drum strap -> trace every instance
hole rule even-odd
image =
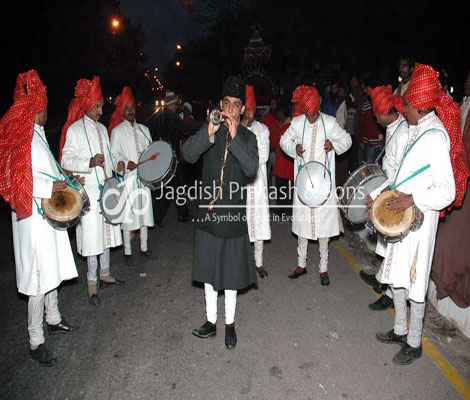
[[[150,145],[152,142],[152,141],[145,133],[140,127],[138,123],[137,125],[137,121],[136,124],[139,129],[145,137],[149,142]]]
[[[430,164],[428,164],[416,171],[408,177],[402,181],[397,184],[396,182],[403,164],[407,156],[416,143],[427,133],[434,130],[439,130],[437,129],[432,128],[427,130],[420,135],[405,151],[400,162],[400,164],[396,174],[395,173],[395,178],[393,182],[390,187],[390,190],[394,190],[397,187],[418,175],[426,170],[430,167]]]
[[[70,179],[55,158],[48,144],[44,139],[40,133],[35,130],[34,131],[41,140],[48,150],[51,156],[60,172],[68,183],[68,185],[79,191],[80,189],[72,183]],[[53,180],[60,181],[62,180],[45,172],[40,171],[40,173],[53,179]]]
[[[331,176],[330,166],[330,163],[328,155],[328,153],[325,153],[325,159],[326,157],[325,163],[325,167]],[[320,117],[322,122],[325,140],[325,141],[328,140],[326,132],[326,129],[322,115],[320,112]],[[302,147],[303,149],[305,130],[307,118],[305,117],[303,126],[302,141]],[[305,161],[302,155],[302,159],[305,166]],[[299,166],[299,171],[302,167],[303,166]]]
[[[214,208],[214,203],[219,199],[222,193],[222,189],[224,178],[224,170],[226,165],[228,153],[229,143],[229,131],[227,131],[225,149],[223,161],[221,170],[220,179],[220,185],[217,191],[217,194],[215,198],[209,203],[208,210],[210,211]]]
[[[391,141],[391,140],[399,128],[406,120],[404,118],[398,125],[390,136],[386,143],[384,147],[377,157],[374,162],[375,163],[377,164],[385,152],[387,148],[387,147]]]

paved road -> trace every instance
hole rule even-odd
[[[203,340],[191,336],[191,329],[204,321],[204,291],[190,282],[193,251],[193,226],[177,222],[173,208],[163,229],[153,229],[150,233],[151,249],[159,255],[156,263],[142,263],[132,271],[124,267],[121,248],[112,252],[113,272],[127,283],[121,288],[107,288],[100,293],[102,304],[99,308],[89,307],[86,297],[86,263],[77,256],[80,278],[60,288],[60,304],[63,315],[81,326],[75,334],[47,336],[47,343],[57,354],[59,363],[53,368],[42,368],[29,359],[26,328],[27,301],[16,293],[8,220],[2,223],[2,235],[5,239],[0,268],[1,336],[0,399],[325,399],[456,399],[461,397],[428,355],[408,367],[393,366],[392,357],[399,347],[376,342],[375,331],[391,329],[393,317],[389,312],[373,313],[366,306],[376,298],[337,249],[345,249],[362,266],[372,267],[378,261],[356,242],[353,235],[347,234],[330,246],[330,273],[332,284],[327,288],[321,287],[316,269],[319,248],[313,243],[309,249],[309,273],[293,282],[286,277],[296,263],[296,239],[290,232],[290,224],[272,223],[273,240],[265,246],[265,264],[270,274],[257,288],[248,290],[239,296],[236,322],[239,344],[233,352],[224,348],[223,295],[219,299],[220,319],[218,323],[219,334],[213,339]],[[426,331],[431,340],[466,380],[470,381],[470,342],[430,311],[427,318]]]

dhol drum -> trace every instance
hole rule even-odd
[[[90,200],[83,186],[79,181],[77,177],[71,177],[71,183],[80,189],[77,190],[69,185],[62,191],[53,193],[50,199],[42,199],[41,206],[46,219],[52,227],[58,230],[65,230],[75,225],[80,220],[81,216],[87,213],[90,208]]]
[[[312,161],[305,164],[298,173],[295,182],[295,187],[298,196],[302,203],[311,208],[321,206],[327,201],[330,196],[332,183],[330,174],[323,164],[315,161]]]
[[[105,180],[100,196],[99,201],[101,212],[106,222],[113,225],[119,225],[122,221],[125,215],[127,198],[124,184],[125,183],[114,177],[112,177]]]
[[[353,172],[347,179],[343,185],[339,200],[343,214],[348,221],[353,224],[358,224],[362,223],[368,218],[365,203],[366,198],[372,191],[376,189],[387,180],[386,174],[378,164],[364,164]]]
[[[376,231],[383,235],[385,241],[393,243],[401,241],[407,236],[410,231],[417,231],[422,225],[424,218],[423,214],[417,207],[412,206],[398,213],[393,210],[386,208],[386,204],[392,200],[398,198],[398,194],[393,191],[387,191],[382,193],[377,197],[372,205],[370,212],[371,221]]]
[[[137,168],[140,181],[146,186],[153,190],[166,186],[171,180],[175,176],[177,164],[176,156],[170,144],[164,141],[160,140],[154,142],[148,146],[146,150],[141,154]]]

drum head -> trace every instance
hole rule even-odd
[[[54,221],[61,222],[66,222],[74,219],[81,215],[83,203],[82,198],[79,192],[68,185],[63,191],[53,193],[50,199],[42,199],[42,208],[45,215]]]
[[[346,206],[345,214],[348,220],[353,223],[362,223],[367,217],[367,213],[365,203],[366,197],[373,191],[383,184],[387,179],[385,175],[381,175],[370,178],[356,187],[351,191],[351,187],[344,188],[345,192],[342,194],[346,200],[347,208]]]
[[[295,187],[299,198],[307,207],[318,207],[324,204],[329,198],[331,191],[331,177],[329,173],[321,163],[315,162],[309,162],[303,166],[296,176]]]
[[[173,151],[170,145],[164,141],[156,141],[149,145],[145,151],[140,156],[139,163],[146,160],[155,155],[157,159],[148,161],[138,166],[139,177],[144,181],[151,182],[157,181],[165,175],[171,166],[173,159]]]
[[[126,194],[124,184],[114,177],[106,180],[103,186],[100,198],[100,205],[101,211],[107,222],[116,225],[121,223],[126,209]]]
[[[371,214],[371,218],[374,225],[377,230],[384,235],[390,237],[397,237],[409,231],[409,229],[414,219],[414,210],[412,206],[403,211],[398,213],[385,207],[388,202],[399,197],[394,191],[386,191],[377,197],[372,205]]]

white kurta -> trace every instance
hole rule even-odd
[[[85,189],[90,199],[90,211],[82,217],[76,228],[77,252],[83,256],[90,256],[102,254],[105,249],[122,245],[122,239],[120,227],[106,223],[100,211],[99,201],[100,195],[99,183],[103,184],[105,180],[104,168],[98,167],[90,168],[89,163],[91,158],[98,154],[103,154],[105,158],[106,177],[112,177],[113,167],[113,162],[110,150],[107,129],[101,124],[85,116],[74,123],[68,128],[62,154],[62,165],[64,169],[80,175],[85,178]]]
[[[254,133],[257,139],[259,162],[259,166],[257,174],[254,180],[247,185],[247,220],[249,236],[251,242],[262,240],[271,240],[271,233],[269,217],[269,208],[266,164],[268,160],[270,148],[269,131],[267,126],[255,120],[251,127],[247,127],[250,131]]]
[[[408,124],[404,117],[399,113],[399,118],[395,121],[387,126],[386,131],[386,142],[385,153],[382,162],[382,166],[389,180],[392,180],[394,176],[404,151],[408,142],[408,130],[409,132]],[[379,234],[377,238],[376,253],[385,258],[387,244]],[[379,193],[374,192],[371,196],[374,200]]]
[[[339,126],[335,118],[321,113],[314,125],[310,125],[304,114],[293,118],[290,126],[280,139],[280,145],[283,151],[294,159],[294,180],[297,176],[299,165],[303,164],[302,158],[297,156],[296,149],[297,144],[301,144],[305,151],[303,155],[305,162],[316,161],[325,164],[326,155],[324,145],[327,138],[332,144],[335,150],[328,153],[329,166],[331,174],[332,184],[331,195],[323,206],[316,208],[310,208],[304,205],[299,199],[296,191],[294,191],[294,202],[292,232],[301,237],[315,240],[319,238],[327,238],[339,235],[343,228],[336,195],[335,172],[335,153],[339,155],[348,150],[352,143],[351,136]],[[303,131],[305,121],[305,133]]]
[[[383,275],[380,281],[391,285],[396,288],[404,288],[409,290],[409,298],[414,301],[421,302],[425,300],[434,251],[435,239],[439,218],[439,211],[451,204],[455,197],[455,185],[449,151],[450,145],[448,134],[437,115],[433,112],[419,120],[418,126],[410,126],[408,147],[423,133],[432,128],[414,146],[404,160],[396,182],[398,183],[405,179],[424,166],[430,163],[430,168],[399,186],[396,190],[408,194],[412,194],[415,205],[424,213],[424,222],[418,231],[409,233],[401,242],[388,244],[385,260]],[[417,251],[416,280],[412,283],[410,275],[412,262]],[[388,181],[383,184],[382,188],[392,182]]]
[[[53,228],[41,215],[38,211],[34,200],[41,206],[41,199],[51,197],[53,180],[39,172],[41,171],[58,178],[62,177],[49,150],[35,132],[31,144],[31,150],[33,177],[33,185],[32,216],[18,220],[16,212],[12,210],[12,227],[18,291],[26,295],[34,296],[46,293],[58,287],[62,281],[72,279],[78,276],[67,231],[60,231]],[[47,143],[43,127],[35,125],[34,129],[38,132]]]
[[[462,134],[465,127],[465,123],[467,118],[467,116],[470,110],[470,96],[465,96],[462,101],[461,108],[461,130]]]
[[[125,216],[121,228],[128,231],[140,229],[143,226],[153,227],[154,225],[151,191],[138,180],[137,174],[137,170],[131,171],[126,170],[125,177],[125,184],[127,199]],[[136,123],[132,124],[125,119],[123,122],[115,127],[112,132],[110,145],[115,165],[120,161],[123,161],[127,167],[128,162],[132,161],[137,164],[141,155],[152,142],[151,136],[147,127]]]
[[[347,110],[346,101],[343,101],[338,108],[336,112],[336,119],[339,125],[342,129],[345,129],[346,128],[347,118]]]
[[[398,87],[394,90],[394,94],[400,94],[403,98],[404,94],[405,94],[410,82],[410,80],[408,80],[408,82],[404,84],[401,85],[401,88],[400,93],[398,93]]]

